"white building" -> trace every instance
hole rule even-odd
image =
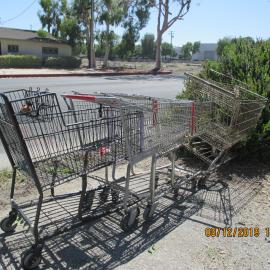
[[[0,27],[0,55],[9,54],[23,54],[41,56],[71,56],[72,52],[71,46],[65,42],[59,39],[57,39],[48,33],[45,38],[39,37],[36,31],[17,29],[10,28]]]
[[[213,60],[217,60],[218,57],[216,49],[217,49],[217,44],[215,43],[202,43],[201,42],[199,51],[192,55],[192,56],[191,60],[196,61]],[[177,54],[177,56],[181,55],[182,47],[174,47],[175,50]]]
[[[192,60],[195,61],[212,60],[217,60],[218,57],[217,52],[217,44],[215,43],[201,43],[199,51],[192,55]]]

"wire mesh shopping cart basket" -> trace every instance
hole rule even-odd
[[[35,266],[35,261],[40,262],[43,243],[46,239],[64,230],[59,230],[59,226],[55,225],[54,231],[46,234],[48,224],[52,222],[57,223],[65,219],[72,209],[65,210],[65,214],[54,215],[53,208],[66,198],[73,202],[70,208],[77,208],[77,213],[71,218],[70,224],[80,219],[84,200],[79,196],[85,192],[87,180],[87,174],[94,171],[107,166],[115,162],[112,152],[105,150],[112,148],[119,139],[116,131],[121,122],[113,107],[107,107],[103,109],[103,117],[99,117],[99,110],[95,107],[78,110],[71,110],[63,111],[56,94],[43,91],[35,91],[23,89],[0,93],[0,135],[3,145],[11,164],[13,171],[11,190],[11,211],[8,217],[1,220],[1,229],[7,232],[12,232],[16,226],[16,220],[20,219],[29,227],[34,236],[34,245],[22,258],[23,267],[31,269]],[[30,178],[38,193],[38,199],[21,204],[16,202],[14,195],[17,170]],[[77,178],[82,186],[82,191],[77,193],[72,192],[55,196],[54,187]],[[72,199],[75,195],[77,199],[77,206]],[[44,226],[40,223],[44,218],[46,222]],[[50,192],[49,198],[46,191]],[[50,203],[50,208],[45,204]],[[30,212],[29,207],[33,208]]]
[[[197,138],[193,140],[194,145],[189,145],[189,149],[195,150],[197,156],[209,164],[213,162],[218,155],[229,149],[238,142],[248,136],[252,130],[256,127],[258,121],[265,106],[267,99],[249,90],[247,85],[231,77],[213,70],[209,70],[207,78],[203,78],[187,73],[187,88],[191,95],[190,98],[196,102],[211,102],[212,106],[212,114],[208,124],[209,128],[203,130],[198,134],[196,134]],[[200,141],[202,147],[206,151],[200,151]]]

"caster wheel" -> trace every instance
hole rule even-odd
[[[84,197],[83,198],[83,209],[91,209],[92,206],[94,201],[95,195],[95,191],[93,190],[94,191],[90,190],[92,191],[87,191]]]
[[[1,222],[0,224],[0,228],[6,233],[9,233],[14,232],[17,225],[15,222],[17,218],[17,213],[13,212],[10,212],[9,217],[4,218]]]
[[[118,203],[120,196],[120,192],[118,191],[112,190],[111,193],[112,199],[112,201],[114,204]]]
[[[105,187],[99,195],[100,201],[103,203],[107,202],[109,194],[110,189],[109,187]]]
[[[179,189],[177,188],[176,187],[173,191],[173,195],[175,199],[177,199],[179,194]]]
[[[156,203],[152,205],[147,205],[147,206],[144,211],[143,216],[144,220],[146,221],[150,221],[152,218],[156,209],[157,205],[157,203]]]
[[[124,217],[121,222],[121,225],[120,225],[123,231],[127,232],[130,231],[135,228],[138,222],[138,219],[137,219],[140,213],[139,208],[134,208],[128,212]]]
[[[22,255],[21,266],[22,264],[23,269],[32,270],[37,268],[41,261],[42,257],[40,252],[36,252],[32,249],[30,249]]]

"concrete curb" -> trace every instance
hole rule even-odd
[[[114,76],[133,75],[169,75],[173,73],[171,71],[149,72],[145,72],[141,71],[143,72],[137,72],[133,73],[129,72],[118,72],[120,73],[113,72],[107,73],[109,72],[83,73],[69,73],[49,74],[2,74],[1,73],[0,78],[10,78],[39,77],[64,77],[87,76],[91,77],[106,76]]]

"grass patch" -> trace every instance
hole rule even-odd
[[[8,183],[11,183],[12,179],[12,170],[8,169],[2,169],[4,170],[0,170],[0,185],[4,185]],[[27,177],[17,172],[17,174],[16,179],[17,183],[24,183],[27,179]]]

